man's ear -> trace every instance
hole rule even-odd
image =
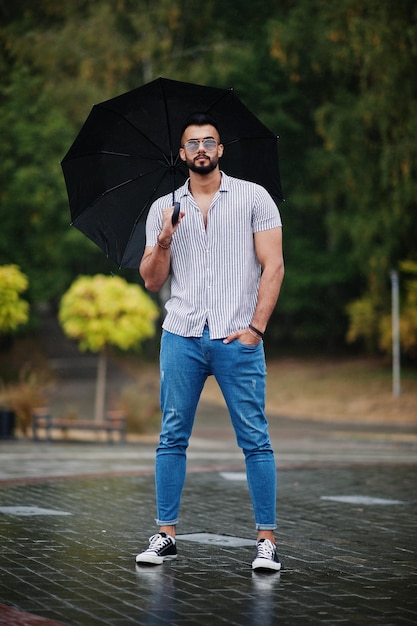
[[[221,158],[223,156],[224,150],[224,145],[222,144],[218,144],[218,158]]]
[[[186,160],[185,150],[181,147],[179,150],[179,155],[181,159],[181,160],[185,162]]]

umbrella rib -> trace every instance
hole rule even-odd
[[[167,124],[169,147],[170,153],[169,162],[171,167],[172,179],[172,201],[175,205],[175,188],[176,186],[175,181],[175,167],[178,161],[179,156],[178,153],[174,162],[172,145],[171,136],[171,128],[170,119],[168,111],[168,106],[166,94],[164,87],[164,82],[160,80],[161,89],[162,93],[166,120]]]
[[[99,104],[94,106],[96,106],[104,109],[111,112],[111,113],[116,115],[124,120],[137,132],[160,152],[168,166],[171,165],[169,159],[162,149],[146,134],[134,124],[124,115],[112,109],[106,108],[103,104]]]
[[[89,208],[94,206],[105,196],[115,191],[120,188],[130,184],[135,181],[150,174],[154,174],[154,171],[145,174],[141,174],[137,176],[125,181],[106,190],[97,197],[89,206]],[[161,181],[169,170],[166,169],[161,177]],[[139,219],[143,212],[143,208],[142,210],[137,219]],[[74,225],[77,220],[77,218],[70,224]],[[160,182],[160,180],[158,184],[153,191],[156,191]],[[148,202],[144,205],[147,206]]]
[[[152,200],[152,195],[151,198],[146,201],[142,208],[138,213],[137,217],[135,221],[135,226],[146,210]],[[155,185],[153,190],[153,194],[157,191],[162,183],[163,180],[167,175],[169,171],[167,168],[162,174],[160,179],[156,185]],[[184,175],[184,173],[179,170],[179,173]]]
[[[207,110],[207,112],[208,112],[214,108],[220,101],[226,97],[230,97],[228,96],[231,95],[233,96],[234,92],[233,88],[229,88],[229,89],[225,91],[226,92],[220,94],[219,98],[213,103],[211,105]]]
[[[107,155],[124,157],[129,158],[138,158],[137,155],[126,153],[122,153],[102,150],[95,153],[91,153],[91,155],[100,154]],[[162,151],[162,155],[164,156],[164,161],[147,156],[147,160],[152,162],[152,161],[160,163],[168,168],[172,165],[176,165],[179,159],[179,154],[174,163],[170,163],[165,154]],[[82,155],[85,156],[91,156],[89,155]],[[161,152],[159,148],[157,149]]]
[[[131,158],[137,158],[137,155],[112,151],[104,150],[95,150],[97,151],[86,152],[73,156],[71,156],[70,161],[74,160],[93,156],[102,155],[116,156],[120,157]],[[151,159],[147,157],[148,160],[153,160]]]
[[[249,136],[251,137],[240,136],[234,139],[224,142],[224,145],[229,145],[235,143],[237,143],[243,141],[249,141],[256,140],[254,141],[263,140],[270,140],[277,141],[277,137],[274,135],[270,136]]]
[[[166,121],[167,123],[168,137],[170,153],[170,163],[173,164],[173,155],[171,137],[171,129],[170,118],[168,112],[168,110],[166,94],[163,81],[160,82],[162,92]]]
[[[82,159],[99,155],[103,155],[114,156],[125,158],[131,158],[135,159],[139,158],[138,155],[109,151],[102,150],[98,150],[94,152],[86,152],[82,154],[76,155],[71,157],[70,161],[74,161],[77,159]],[[147,161],[157,163],[164,166],[168,169],[169,165],[168,161],[165,157],[165,161],[156,158],[146,157]]]

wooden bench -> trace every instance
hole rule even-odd
[[[109,442],[114,442],[114,433],[119,433],[119,441],[124,443],[126,441],[127,427],[127,418],[117,411],[109,412],[104,421],[55,418],[45,408],[34,412],[32,416],[32,420],[33,440],[37,441],[40,440],[39,433],[39,429],[44,429],[47,441],[52,441],[52,430],[60,430],[66,433],[70,430],[79,430],[97,432],[106,432]]]

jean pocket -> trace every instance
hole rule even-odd
[[[242,348],[250,351],[254,351],[258,349],[262,344],[262,341],[261,341],[256,344],[248,344],[244,343],[238,339],[236,339],[236,343]]]

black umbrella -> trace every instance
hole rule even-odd
[[[259,183],[267,189],[278,205],[282,198],[278,160],[277,137],[253,115],[231,90],[209,87],[160,78],[138,88],[94,106],[74,142],[62,161],[62,166],[68,193],[72,224],[98,245],[120,267],[137,268],[144,250],[146,217],[152,201],[171,191],[175,202],[174,190],[183,183],[189,173],[178,155],[181,129],[189,114],[196,111],[210,112],[217,120],[225,150],[219,165],[227,174]]]

